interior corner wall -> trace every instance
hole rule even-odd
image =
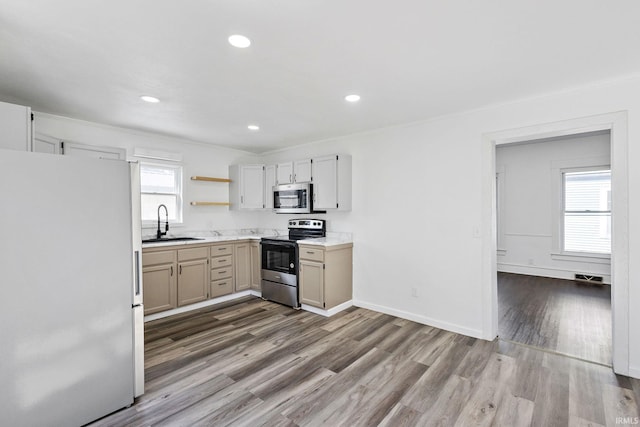
[[[336,153],[353,155],[353,208],[351,212],[325,215],[330,230],[352,232],[354,237],[354,302],[359,305],[476,337],[486,337],[488,332],[483,330],[483,296],[482,275],[490,266],[482,266],[483,247],[494,238],[483,227],[483,197],[492,197],[483,193],[483,134],[620,111],[628,112],[629,164],[640,164],[640,77],[622,79],[434,119],[428,121],[374,131],[301,146],[266,156],[265,163]],[[635,260],[640,256],[640,196],[640,168],[630,168],[629,179],[629,257]],[[640,265],[631,265],[629,306],[640,306]],[[630,368],[632,375],[640,376],[640,335],[630,336]],[[281,216],[266,213],[264,222],[276,225],[285,224]],[[630,325],[640,324],[640,311],[630,310]]]
[[[172,226],[171,231],[178,233],[189,231],[220,230],[255,227],[255,218],[250,215],[233,215],[227,207],[211,206],[190,206],[191,201],[229,201],[228,184],[197,181],[191,181],[189,176],[198,175],[228,178],[228,165],[238,163],[239,159],[251,159],[251,154],[243,151],[228,149],[172,138],[79,120],[35,112],[34,126],[36,134],[41,134],[65,141],[97,146],[121,148],[126,150],[128,159],[132,159],[133,150],[137,147],[182,154],[182,163],[183,169],[183,226]]]
[[[500,175],[498,228],[500,235],[498,239],[498,271],[573,280],[575,273],[603,276],[605,283],[610,283],[611,265],[608,260],[600,259],[558,257],[552,255],[554,251],[554,233],[555,239],[553,215],[559,215],[558,206],[554,205],[554,197],[559,196],[560,181],[554,174],[554,165],[592,159],[608,159],[606,164],[610,164],[610,136],[608,132],[564,137],[546,141],[521,144],[504,144],[496,147],[496,169]]]

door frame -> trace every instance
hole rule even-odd
[[[629,250],[628,233],[629,229],[628,176],[628,142],[627,111],[622,111],[598,115],[482,134],[482,212],[481,216],[482,238],[482,278],[483,330],[485,339],[492,340],[498,335],[497,262],[496,219],[496,146],[540,139],[566,136],[588,132],[609,130],[611,137],[612,211],[611,297],[612,311],[612,352],[613,370],[618,374],[629,375]]]

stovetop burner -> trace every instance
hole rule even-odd
[[[326,236],[326,224],[324,220],[318,219],[297,219],[295,220],[289,220],[288,225],[289,232],[288,236],[275,236],[262,238],[262,240],[289,241],[295,242],[295,241],[313,238],[321,238]]]

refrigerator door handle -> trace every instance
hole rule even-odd
[[[135,250],[134,254],[135,258],[134,263],[135,261],[135,283],[134,296],[138,298],[141,294],[141,270],[140,266],[141,262],[140,257],[140,251]]]

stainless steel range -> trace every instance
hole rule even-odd
[[[297,241],[312,238],[325,237],[326,233],[325,221],[317,219],[295,219],[288,222],[289,236],[261,238],[262,262],[262,278],[261,285],[263,298],[296,308],[300,308],[298,284],[298,248]]]

